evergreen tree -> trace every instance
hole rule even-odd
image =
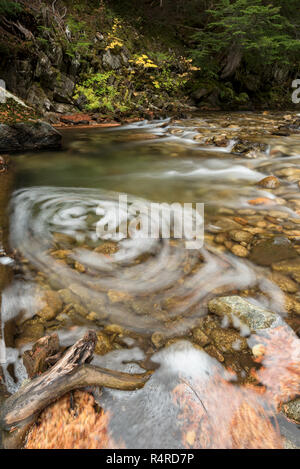
[[[300,41],[296,38],[295,27],[287,17],[282,14],[281,7],[265,3],[261,0],[219,0],[214,8],[206,11],[209,16],[209,22],[205,28],[193,35],[198,44],[197,49],[194,54],[202,68],[211,74],[220,73],[223,79],[233,75],[244,59],[248,67],[255,65],[266,66],[274,63],[287,64],[300,49]],[[291,7],[286,4],[289,12]],[[295,14],[299,12],[296,8]]]

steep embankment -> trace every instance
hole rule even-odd
[[[166,35],[159,38],[143,34],[143,29],[139,26],[141,18],[135,18],[133,25],[123,19],[115,12],[107,8],[103,2],[71,2],[58,0],[53,2],[23,1],[17,2],[18,7],[0,15],[1,42],[0,77],[5,80],[7,88],[25,101],[52,123],[58,122],[59,116],[79,112],[92,113],[95,121],[101,122],[105,118],[141,117],[146,116],[150,118],[157,115],[182,114],[189,108],[186,87],[196,70],[189,59],[184,56],[184,45]],[[1,120],[5,119],[6,109],[2,106]],[[22,120],[15,112],[11,113],[16,121]]]

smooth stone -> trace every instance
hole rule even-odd
[[[282,237],[278,236],[271,239],[261,241],[261,242],[253,247],[249,258],[251,261],[259,265],[265,266],[269,266],[275,262],[279,262],[284,260],[298,258],[298,254],[293,245],[287,238]]]
[[[231,324],[235,327],[247,326],[251,332],[256,332],[257,330],[269,328],[280,321],[280,316],[272,312],[258,306],[254,305],[243,298],[236,296],[229,296],[227,297],[221,297],[211,300],[208,304],[209,311],[219,316],[228,318]]]
[[[231,252],[235,255],[239,257],[248,257],[249,253],[248,249],[243,246],[240,245],[240,244],[236,244],[231,247]]]

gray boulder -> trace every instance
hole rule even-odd
[[[0,153],[11,152],[30,151],[52,149],[60,148],[61,144],[61,134],[49,124],[41,121],[37,121],[35,122],[30,122],[18,123],[11,125],[0,124]]]

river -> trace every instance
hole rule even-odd
[[[112,414],[110,425],[114,440],[130,448],[233,447],[233,438],[226,429],[221,440],[212,429],[209,444],[191,429],[182,437],[182,410],[174,406],[175,377],[191,377],[202,383],[199,392],[212,396],[208,405],[213,429],[229,421],[227,402],[229,394],[238,401],[246,386],[256,382],[250,373],[261,365],[253,357],[249,330],[238,328],[208,311],[208,302],[215,297],[239,296],[282,317],[294,341],[300,332],[300,185],[300,132],[286,130],[296,115],[292,113],[203,113],[184,120],[167,119],[150,122],[145,121],[112,128],[79,128],[63,129],[63,151],[32,153],[14,156],[15,184],[9,203],[10,246],[0,260],[0,266],[13,270],[13,280],[3,289],[1,314],[3,335],[5,342],[4,379],[9,392],[15,392],[27,376],[21,358],[24,351],[46,333],[58,332],[62,346],[70,346],[89,328],[96,329],[99,338],[94,363],[109,368],[132,372],[156,368],[153,377],[143,390],[132,392],[104,390],[100,404]],[[171,203],[171,220],[176,219],[183,204],[200,205],[205,224],[198,240],[204,246],[194,249],[187,249],[187,238],[161,236],[161,231],[168,228]],[[152,203],[164,203],[167,208],[160,223],[159,237],[145,237],[140,226],[148,220]],[[293,446],[300,445],[300,427],[277,414],[281,435]],[[211,384],[208,379],[217,374],[223,382]],[[274,360],[281,360],[281,352],[274,347]],[[132,229],[129,236],[122,233],[129,224]],[[202,432],[210,432],[206,423],[202,423]],[[224,382],[234,382],[229,391]],[[268,176],[274,177],[260,184]]]

